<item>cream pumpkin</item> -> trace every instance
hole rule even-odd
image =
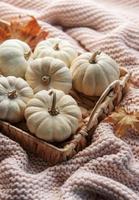
[[[63,91],[57,90],[53,90],[45,91],[47,90],[42,90],[34,95],[34,97],[29,101],[25,110],[25,116],[27,123],[27,125],[31,133],[35,134],[37,137],[45,140],[49,142],[60,142],[66,140],[71,135],[75,133],[77,129],[79,124],[79,120],[81,119],[81,112],[76,102],[71,96],[67,95],[65,95]]]
[[[27,67],[29,66],[28,61],[29,58],[31,54],[31,50],[29,46],[24,42],[16,39],[10,39],[8,40],[7,40],[0,45],[0,73],[5,76],[9,76],[9,75],[13,76],[20,77],[24,78]]]
[[[77,91],[89,96],[100,96],[110,83],[114,81],[115,80],[119,79],[120,73],[119,67],[117,63],[109,56],[104,53],[97,51],[99,52],[91,53],[84,53],[82,54],[74,60],[72,64],[70,69],[72,73],[73,82],[73,86]]]
[[[66,67],[65,63],[58,59],[57,59],[50,57],[46,57],[44,58],[40,58],[35,60],[31,62],[29,67],[27,69],[25,77],[30,86],[33,88],[35,93],[41,90],[48,90],[52,88],[59,89],[65,92],[66,93],[68,93],[72,86],[72,79],[70,70]]]
[[[75,47],[71,45],[68,41],[62,39],[56,38],[49,38],[49,39],[42,41],[37,45],[34,52],[34,56],[32,56],[36,59],[37,58],[48,56],[60,59],[61,60],[69,67],[70,67],[71,63],[78,55],[78,53]]]
[[[13,76],[9,76],[7,77],[1,76],[0,79],[0,119],[5,120],[11,122],[17,122],[21,121],[24,117],[24,111],[27,103],[33,96],[33,91],[29,86],[26,81],[21,78],[17,78]]]

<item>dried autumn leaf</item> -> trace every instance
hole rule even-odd
[[[24,41],[30,45],[33,50],[36,45],[36,44],[42,40],[43,40],[48,36],[48,32],[46,30],[42,30],[42,29],[35,18],[31,16],[32,17],[20,17],[16,18],[10,22],[9,23],[2,20],[0,20],[0,42],[4,41],[5,40],[10,38],[14,38],[19,39]]]
[[[10,37],[9,24],[9,23],[3,20],[0,20],[0,41],[3,41],[9,38]]]
[[[4,29],[0,27],[0,41],[3,41],[9,38],[10,34],[4,30]]]
[[[139,131],[139,112],[133,112],[129,113],[124,110],[126,109],[119,107],[121,108],[117,108],[116,111],[111,114],[106,120],[108,122],[112,122],[114,124],[114,128],[116,132],[116,134],[120,137],[125,135],[129,129],[132,129],[136,131]]]
[[[27,22],[29,23],[26,23],[22,29],[22,33],[23,32],[29,35],[34,35],[35,37],[36,33],[37,35],[40,30],[40,27],[38,23],[34,17],[32,16],[31,18],[33,19]]]

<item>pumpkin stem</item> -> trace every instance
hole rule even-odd
[[[17,95],[16,90],[14,90],[9,92],[8,93],[8,98],[13,99],[17,97]]]
[[[50,95],[53,95],[52,101],[52,105],[49,111],[48,112],[53,116],[55,116],[59,114],[59,112],[56,108],[56,92],[52,91],[51,90]]]
[[[48,85],[50,82],[50,76],[46,75],[44,75],[44,77],[43,75],[41,79],[44,84]]]
[[[59,50],[59,44],[57,42],[54,47],[54,50]]]
[[[96,62],[96,56],[99,55],[100,55],[101,51],[97,51],[94,53],[93,54],[89,60],[89,61],[91,64],[95,64]]]
[[[24,53],[24,57],[27,61],[31,55],[31,51],[27,52]]]

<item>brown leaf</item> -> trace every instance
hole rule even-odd
[[[1,27],[0,28],[0,41],[3,41],[9,38],[10,37],[10,33],[6,31],[6,30]]]
[[[9,38],[10,36],[10,26],[9,28],[10,24],[9,23],[3,20],[0,20],[0,41],[3,41]]]
[[[20,40],[24,41],[30,45],[33,50],[36,45],[36,44],[42,40],[43,40],[48,36],[48,32],[46,30],[42,30],[42,29],[35,18],[31,16],[27,16],[29,17],[20,17],[16,18],[9,23],[8,25],[8,23],[1,20],[0,21],[0,40],[1,42],[7,39],[12,38],[20,39]]]
[[[41,28],[35,18],[32,16],[31,18],[33,19],[31,20],[22,28],[22,32],[27,34],[28,35],[35,35],[33,36],[37,35]]]
[[[139,131],[139,112],[134,112],[128,113],[124,108],[120,107],[116,109],[116,111],[111,114],[106,120],[108,122],[112,122],[114,124],[114,128],[115,130],[117,135],[120,136],[120,137],[125,135],[129,129],[132,129],[136,131]]]

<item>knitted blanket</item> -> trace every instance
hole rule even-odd
[[[99,124],[92,139],[92,143],[82,151],[77,154],[70,160],[62,163],[55,166],[49,167],[47,163],[30,153],[23,150],[21,146],[1,133],[0,136],[0,200],[92,200],[139,200],[139,134],[132,131],[128,133],[121,139],[115,136],[115,133],[111,125],[105,122]],[[127,93],[121,103],[127,108],[132,111],[139,110],[139,22],[138,18],[139,8],[139,0],[58,0],[4,0],[0,2],[0,15],[1,19],[10,20],[14,17],[23,14],[33,15],[42,22],[42,26],[46,27],[51,36],[56,36],[70,40],[80,51],[92,51],[96,49],[100,49],[114,58],[120,65],[125,67],[132,72],[132,81],[135,85],[135,88],[131,88]]]

